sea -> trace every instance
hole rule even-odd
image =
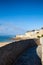
[[[10,39],[15,37],[15,35],[2,35],[4,36],[0,36],[0,42],[8,42],[15,41]]]

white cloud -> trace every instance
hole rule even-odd
[[[3,23],[5,24],[1,24],[0,27],[0,35],[3,34],[12,35],[10,34],[14,35],[12,34],[18,34],[22,33],[23,29],[19,27],[17,27],[12,23]]]

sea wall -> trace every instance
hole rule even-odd
[[[0,48],[0,65],[13,65],[13,63],[15,63],[17,59],[26,49],[36,46],[40,45],[40,40],[38,39],[26,39],[28,40],[23,40],[15,42],[9,43],[9,44],[4,46]]]

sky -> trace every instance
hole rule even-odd
[[[43,0],[0,0],[0,35],[10,35],[23,34],[27,31],[30,30],[37,29],[41,29],[39,28],[43,27]]]

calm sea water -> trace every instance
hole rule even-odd
[[[7,42],[14,41],[10,39],[16,36],[11,36],[7,35],[5,36],[0,36],[0,42]]]

